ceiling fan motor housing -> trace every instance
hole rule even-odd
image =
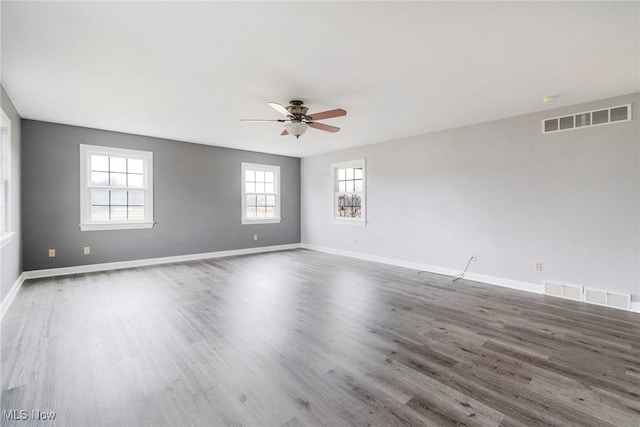
[[[294,118],[294,119],[299,120],[303,119],[306,115],[308,111],[307,107],[303,106],[303,101],[297,100],[291,100],[290,105],[286,108]]]

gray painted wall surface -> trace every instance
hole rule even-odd
[[[19,276],[22,271],[21,238],[20,197],[21,193],[20,186],[21,125],[21,120],[14,107],[4,88],[0,86],[0,101],[2,109],[5,113],[11,122],[11,175],[10,182],[12,194],[10,203],[11,213],[11,230],[16,233],[10,242],[0,249],[0,299],[3,300]]]
[[[547,280],[633,294],[634,300],[640,299],[640,152],[639,93],[596,102],[496,121],[302,159],[302,243],[458,270],[463,270],[472,253],[477,253],[478,261],[470,265],[470,272],[500,278],[540,284]],[[330,174],[330,163],[365,158],[367,171],[367,227],[336,225],[330,222],[332,184]],[[542,135],[541,119],[633,102],[633,120],[629,122]],[[534,272],[533,261],[543,261],[543,271]]]
[[[300,159],[230,149],[30,120],[23,120],[22,128],[23,142],[22,160],[23,184],[24,271],[32,270],[181,255],[296,243],[300,242]],[[154,218],[157,223],[153,229],[106,231],[80,231],[79,144],[98,145],[152,151],[154,156]],[[260,163],[281,166],[281,214],[283,221],[279,224],[241,225],[240,170],[241,162]],[[56,248],[56,258],[48,258],[48,248]],[[83,255],[84,246],[91,246],[91,255]],[[258,234],[258,241],[253,240],[253,234]]]

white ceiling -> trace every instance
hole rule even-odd
[[[640,91],[640,2],[284,2],[99,2],[2,2],[2,83],[22,117],[221,146],[302,157],[623,94]],[[290,99],[302,99],[312,112],[342,107],[349,115],[324,121],[344,129],[336,135],[311,129],[299,140],[280,136],[280,123],[240,123],[241,118],[280,118],[267,102],[287,104]],[[541,103],[542,95],[559,94],[554,104]]]

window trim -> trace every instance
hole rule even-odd
[[[281,195],[280,172],[280,166],[241,162],[241,222],[243,225],[254,224],[276,224],[281,222]],[[275,207],[275,218],[250,218],[246,216],[246,200],[245,183],[246,185],[245,174],[245,170],[257,170],[274,173]]]
[[[354,160],[336,163],[331,164],[331,211],[330,216],[332,224],[345,225],[349,225],[366,226],[366,211],[367,213],[366,204],[367,178],[366,173],[366,162],[364,158]],[[361,193],[361,217],[359,218],[336,217],[338,195],[337,170],[341,168],[362,168],[363,174],[363,185]]]
[[[0,247],[4,246],[10,242],[16,233],[13,231],[12,210],[11,159],[11,121],[6,114],[4,110],[0,109],[0,125],[1,131],[0,150],[2,150],[0,174],[0,185],[6,186],[4,196],[4,213],[0,216],[0,220],[4,223],[0,225]]]
[[[155,223],[153,219],[153,153],[148,151],[134,150],[113,147],[99,146],[80,144],[80,215],[81,221],[79,225],[82,232],[83,231],[124,230],[129,229],[149,229],[153,227]],[[134,158],[143,160],[143,175],[144,183],[143,188],[145,192],[145,219],[133,221],[113,221],[105,222],[91,221],[90,210],[90,171],[88,166],[88,160],[90,155],[99,155],[104,156]]]

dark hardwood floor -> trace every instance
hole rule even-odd
[[[397,426],[640,426],[640,315],[632,313],[506,289],[433,274],[416,275],[417,271],[304,250],[298,250],[28,281],[20,291],[1,324],[2,411],[2,425],[237,426]],[[57,413],[54,422],[35,420],[32,410]],[[7,415],[20,417],[24,409],[29,419],[8,422]]]

